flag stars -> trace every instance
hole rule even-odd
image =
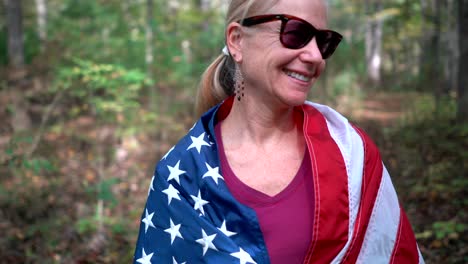
[[[205,164],[208,170],[201,178],[210,177],[216,182],[214,183],[218,184],[218,179],[223,179],[224,181],[224,178],[220,175],[219,171],[219,167],[212,168],[209,164],[205,162]]]
[[[145,235],[147,231],[150,226],[154,228],[156,228],[153,223],[152,221],[153,215],[154,217],[154,212],[150,214],[148,213],[148,209],[146,209],[145,214],[145,218],[143,219],[142,220],[143,223],[145,223]]]
[[[239,259],[240,263],[241,264],[251,263],[256,264],[256,263],[248,253],[241,248],[240,249],[240,250],[241,251],[230,254],[232,256]]]
[[[208,201],[204,200],[201,197],[201,193],[199,189],[198,196],[190,195],[195,203],[194,205],[194,209],[196,210],[200,210],[203,216],[205,214],[203,206],[209,203]]]
[[[168,198],[168,205],[170,205],[170,204],[173,198],[174,199],[181,200],[179,196],[179,192],[178,190],[174,188],[172,184],[169,184],[169,187],[166,189],[162,191],[162,192],[166,194]]]
[[[225,219],[222,224],[218,229],[228,237],[230,237],[237,234],[236,232],[232,232],[228,230],[227,231],[226,223]]]
[[[213,235],[208,236],[204,230],[202,228],[202,238],[196,240],[196,242],[203,246],[203,256],[205,255],[208,249],[212,249],[218,251],[218,250],[213,243],[214,238],[215,240],[216,234],[211,234]]]
[[[150,253],[152,254],[147,255],[143,247],[142,252],[142,257],[136,260],[138,263],[145,264],[151,264],[151,259],[154,253]]]
[[[196,148],[199,154],[200,154],[202,146],[210,146],[210,144],[209,144],[205,141],[204,140],[205,133],[202,133],[200,136],[196,137],[191,136],[192,142],[192,144],[186,149],[189,150],[193,148]]]
[[[179,230],[181,226],[181,224],[175,225],[174,224],[171,218],[170,220],[170,228],[163,230],[166,232],[170,234],[171,236],[171,245],[172,245],[176,237],[183,239],[183,238]]]
[[[169,181],[173,179],[180,185],[180,180],[179,176],[185,173],[186,173],[186,171],[180,170],[180,159],[174,167],[170,166],[167,166],[168,170],[169,168],[170,173],[168,177],[167,181]]]

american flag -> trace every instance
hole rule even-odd
[[[307,102],[302,108],[304,112],[304,131],[312,162],[316,203],[312,243],[303,263],[424,263],[418,248],[409,222],[399,204],[392,183],[375,146],[362,131],[352,125],[343,117],[328,107]],[[270,263],[267,250],[255,211],[237,201],[228,190],[221,173],[220,162],[214,132],[215,123],[229,112],[233,101],[231,97],[222,104],[208,111],[172,149],[158,163],[148,191],[148,198],[142,215],[140,229],[134,257],[134,263],[148,264],[153,263],[241,263]]]

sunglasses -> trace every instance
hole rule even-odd
[[[319,49],[323,59],[327,59],[332,55],[342,39],[342,35],[332,30],[319,30],[306,21],[300,18],[294,16],[282,14],[269,14],[267,15],[260,15],[251,17],[238,21],[242,26],[250,27],[255,25],[274,21],[281,20],[280,41],[284,47],[291,49],[299,49],[305,46],[315,37]]]

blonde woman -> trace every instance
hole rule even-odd
[[[141,221],[141,226],[134,259],[135,263],[387,263],[422,263],[412,229],[399,203],[388,173],[383,165],[376,147],[364,133],[331,108],[306,101],[307,94],[324,69],[327,59],[332,55],[342,38],[340,34],[327,28],[327,10],[323,0],[279,0],[275,1],[253,0],[232,0],[229,7],[225,33],[226,47],[204,74],[199,88],[197,107],[202,116],[186,136],[162,158],[156,168]]]

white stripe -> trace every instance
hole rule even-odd
[[[353,129],[353,133],[351,133],[351,138],[347,145],[349,156],[347,159],[351,160],[347,163],[348,177],[349,213],[349,220],[348,241],[332,262],[333,263],[340,263],[347,252],[349,247],[352,242],[355,227],[357,227],[356,222],[360,204],[364,165],[364,145],[362,139]]]
[[[396,237],[398,232],[400,217],[400,208],[397,196],[389,175],[385,167],[383,168],[383,174],[376,200],[360,253],[357,260],[357,263],[389,263],[394,248]]]
[[[419,261],[418,260],[419,264],[425,264],[425,262],[421,253],[419,249],[418,245],[415,246],[417,246]]]
[[[311,105],[325,116],[327,123],[328,129],[332,137],[338,146],[345,162],[348,178],[349,212],[349,218],[348,241],[331,263],[340,263],[345,255],[351,243],[360,203],[361,196],[362,180],[364,161],[364,145],[362,139],[352,126],[349,124],[348,120],[339,114],[339,113],[327,106],[309,102],[305,102],[310,105]]]

